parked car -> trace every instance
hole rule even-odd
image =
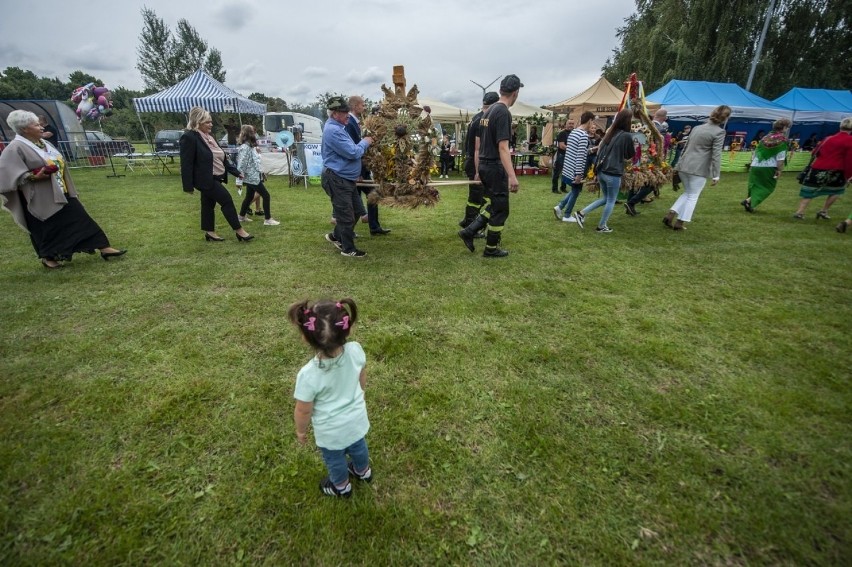
[[[101,156],[105,157],[117,154],[124,154],[133,153],[136,149],[125,139],[115,139],[105,133],[98,131],[85,131],[86,138],[90,156]]]
[[[161,130],[156,132],[154,140],[155,152],[175,152],[179,151],[179,140],[184,131],[182,130]]]

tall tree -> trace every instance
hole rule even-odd
[[[289,110],[287,103],[283,99],[276,97],[270,97],[262,93],[255,92],[249,95],[248,98],[254,101],[267,104],[267,110],[270,112],[281,112]]]
[[[185,19],[178,20],[177,35],[173,35],[168,25],[149,8],[141,9],[143,20],[143,27],[137,52],[137,66],[148,89],[161,90],[177,83],[191,74],[199,68],[203,68],[213,77],[221,82],[226,81],[220,51],[209,47],[207,43]]]
[[[618,85],[636,71],[650,92],[672,79],[732,82],[745,86],[770,0],[730,0],[724,3],[713,0],[636,0],[637,12],[625,19],[625,25],[616,32],[622,43],[603,67],[604,77]],[[771,20],[772,24],[760,60],[752,90],[768,98],[775,98],[793,86],[809,86],[825,88],[849,88],[852,43],[851,28],[852,0],[778,0]]]

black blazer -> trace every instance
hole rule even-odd
[[[195,189],[204,190],[213,187],[214,180],[227,184],[227,172],[239,177],[241,173],[229,160],[226,153],[224,157],[224,162],[226,173],[221,177],[214,178],[212,169],[213,163],[213,154],[209,147],[199,133],[193,130],[186,130],[180,139],[181,177],[184,192],[192,193]]]

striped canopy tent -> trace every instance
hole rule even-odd
[[[266,105],[251,100],[241,95],[213,78],[202,69],[198,69],[194,73],[175,85],[153,95],[134,99],[134,106],[137,112],[188,112],[193,106],[200,106],[211,112],[219,112],[242,113],[262,115],[266,113]]]

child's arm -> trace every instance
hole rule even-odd
[[[294,412],[294,417],[297,439],[300,444],[305,444],[307,440],[307,428],[310,421],[313,406],[313,402],[304,402],[297,399]]]
[[[364,392],[366,389],[366,367],[363,367],[361,371],[359,377],[360,386]]]

